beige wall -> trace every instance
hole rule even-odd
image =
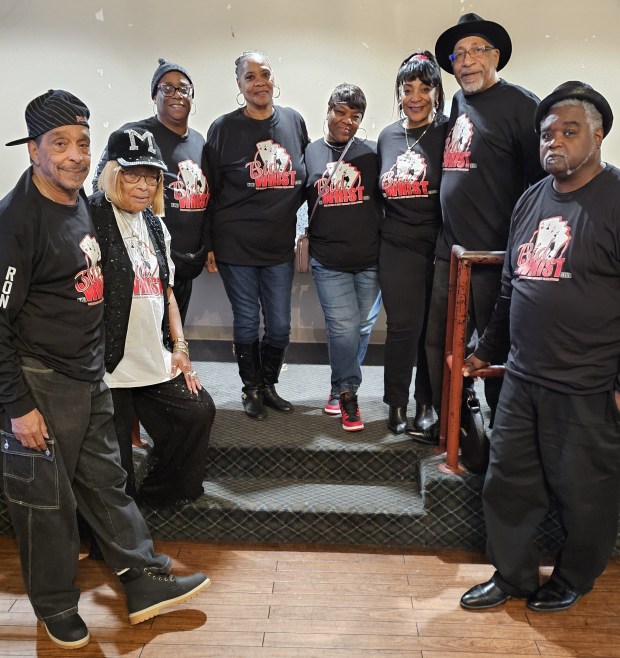
[[[305,118],[312,138],[321,137],[326,102],[332,88],[343,80],[360,85],[368,97],[368,110],[363,124],[373,140],[383,126],[394,120],[392,85],[397,66],[407,53],[419,47],[433,49],[437,36],[466,12],[475,12],[506,27],[513,41],[513,57],[501,76],[544,96],[563,80],[582,79],[602,92],[619,115],[618,123],[604,143],[604,157],[620,166],[620,50],[618,39],[620,8],[619,0],[530,0],[430,1],[406,0],[320,0],[259,3],[255,0],[98,0],[1,0],[0,5],[0,43],[2,78],[4,85],[0,144],[25,135],[24,112],[26,103],[49,88],[68,88],[90,106],[94,161],[98,156],[110,132],[123,122],[148,116],[153,110],[149,95],[150,80],[160,56],[187,67],[196,86],[197,111],[190,125],[204,134],[214,118],[235,108],[234,60],[244,49],[263,49],[271,58],[282,93],[278,103],[297,108]],[[231,314],[218,276],[200,275],[187,321],[194,336],[230,337]],[[297,275],[294,289],[293,340],[322,340],[323,322],[309,275]],[[26,147],[1,148],[0,197],[10,190],[27,163]],[[448,98],[456,90],[452,76],[443,78]],[[382,317],[373,336],[376,342],[383,338],[384,321]]]

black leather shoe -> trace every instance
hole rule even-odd
[[[56,621],[44,622],[47,634],[54,643],[59,646],[66,649],[77,649],[88,644],[90,637],[88,629],[81,617],[77,613]]]
[[[389,406],[389,413],[387,425],[389,430],[395,434],[402,434],[408,429],[408,423],[406,414],[407,408],[405,407],[401,407]]]
[[[265,406],[281,412],[289,413],[294,411],[294,406],[289,402],[279,396],[275,389],[275,385],[265,385],[262,390],[262,399]]]
[[[413,425],[414,425],[415,429],[423,431],[428,429],[435,423],[435,416],[432,405],[428,404],[422,404],[418,403],[416,406],[416,413]]]
[[[429,428],[422,430],[417,429],[414,427],[407,427],[406,432],[416,442],[427,445],[439,445],[439,421],[435,421]]]
[[[529,609],[540,612],[552,612],[565,610],[571,607],[580,599],[582,595],[557,581],[549,580],[532,594],[528,599],[526,604]]]
[[[505,592],[491,579],[484,583],[476,585],[466,592],[460,599],[460,605],[464,608],[474,610],[481,610],[496,607],[503,604],[512,597]]]
[[[252,419],[261,420],[265,419],[267,416],[267,411],[263,403],[262,395],[258,388],[259,387],[245,387],[242,396],[242,402],[245,413]]]

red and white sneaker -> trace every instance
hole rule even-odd
[[[347,391],[343,391],[340,396],[340,400],[341,420],[342,426],[345,431],[359,431],[364,429],[364,424],[361,418],[356,394],[354,395]]]
[[[324,412],[329,415],[339,416],[341,414],[340,405],[340,397],[331,393],[324,407]]]

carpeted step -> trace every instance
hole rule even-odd
[[[388,545],[399,546],[418,544],[426,516],[418,486],[415,482],[363,484],[252,478],[216,478],[204,482],[205,493],[196,503],[177,510],[142,510],[154,536],[161,539],[173,538],[229,541],[340,544]]]

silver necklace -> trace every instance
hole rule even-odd
[[[412,151],[415,146],[420,142],[430,128],[433,123],[433,121],[431,121],[427,126],[426,128],[417,140],[411,145],[410,145],[408,140],[407,131],[408,129],[404,126],[406,145],[407,143],[407,151]]]
[[[123,237],[134,239],[138,245],[142,244],[148,249],[150,253],[154,255],[154,251],[142,213],[136,213],[132,214],[117,207],[120,216],[123,223],[124,231],[125,235]]]
[[[327,141],[326,137],[324,137],[323,140],[326,145],[330,148],[338,152],[342,153],[347,146],[348,142],[344,144],[341,146],[337,146]],[[355,138],[355,137],[348,141],[353,142],[354,142]]]

